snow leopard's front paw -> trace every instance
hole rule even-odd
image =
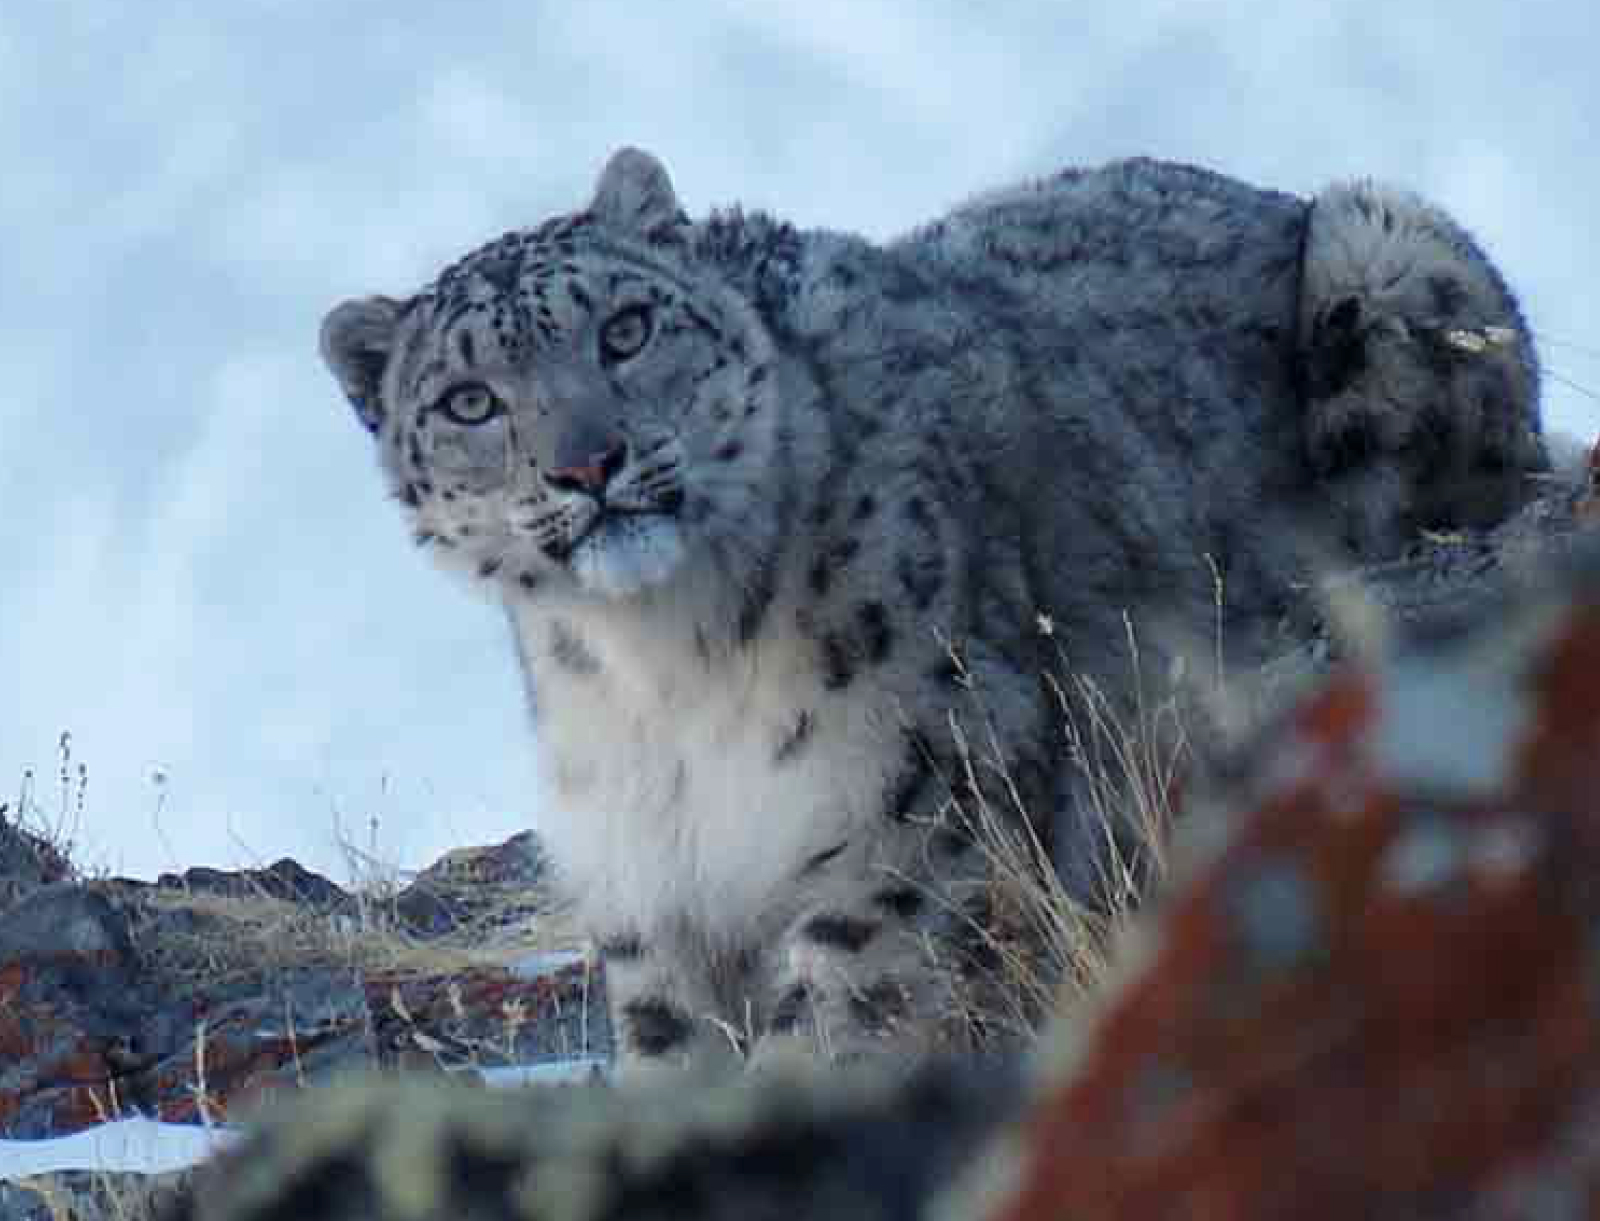
[[[1299,331],[1304,393],[1304,439],[1309,462],[1343,517],[1343,541],[1359,554],[1382,554],[1415,528],[1490,525],[1514,510],[1532,491],[1529,475],[1547,468],[1539,421],[1537,364],[1532,341],[1514,297],[1484,253],[1451,218],[1415,195],[1365,182],[1330,187],[1313,205],[1305,262]]]
[[[713,1074],[737,1065],[749,1041],[746,1034],[730,1027],[718,1013],[716,1001],[696,963],[664,953],[657,947],[630,939],[621,939],[601,944],[616,1071],[622,1079],[636,1079],[663,1070],[692,1069]]]
[[[957,1012],[950,967],[940,963],[914,927],[880,899],[853,905],[827,904],[813,909],[794,922],[781,944],[774,997],[767,1026],[751,1057],[753,1065],[803,1054],[831,1063],[890,1055],[912,1060],[950,1044],[950,1026]]]

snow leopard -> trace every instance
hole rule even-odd
[[[1229,659],[1247,657],[1290,598],[1304,543],[1359,562],[1391,556],[1419,529],[1486,526],[1516,509],[1545,465],[1535,348],[1512,290],[1465,228],[1421,196],[1366,180],[1338,182],[1310,198],[1263,189],[1202,168],[1141,158],[1071,169],[976,198],[889,242],[807,228],[737,206],[691,218],[660,160],[625,148],[606,163],[589,203],[473,249],[411,296],[361,296],[334,307],[321,326],[321,354],[376,445],[381,472],[418,545],[504,606],[525,686],[542,787],[532,817],[558,876],[604,960],[620,1061],[632,1067],[754,1057],[796,1042],[839,1058],[960,1046],[973,1034],[955,994],[992,918],[992,859],[960,809],[983,803],[1045,847],[1070,893],[1094,904],[1110,837],[1061,738],[1056,674],[1064,664],[1126,703],[1135,674],[1178,667],[1183,632],[1221,620]],[[981,695],[986,764],[959,750],[957,708]]]

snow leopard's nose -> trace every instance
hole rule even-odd
[[[558,453],[557,465],[545,472],[544,477],[547,484],[556,490],[584,492],[594,496],[600,495],[611,480],[625,465],[627,454],[627,444],[619,438],[614,438],[600,444],[599,449],[591,444],[579,451]]]

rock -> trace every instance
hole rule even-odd
[[[1016,1137],[1017,1180],[987,1221],[1205,1216],[1210,1218],[1589,1216],[1600,1182],[1600,996],[1600,638],[1600,550],[1594,548],[1568,596],[1508,598],[1470,634],[1377,668],[1347,668],[1296,713],[1258,754],[1248,802],[1229,841],[1164,913],[1148,965],[1098,1020],[1086,1051],[1045,1090]]]
[[[543,850],[532,832],[524,831],[497,845],[457,849],[449,852],[416,876],[415,885],[447,887],[514,885],[521,887],[531,887],[543,882],[547,864]]]
[[[550,905],[544,893],[546,861],[532,832],[523,832],[497,846],[454,850],[423,871],[395,897],[394,910],[405,929],[420,937],[438,937],[472,925],[487,933],[545,915]]]
[[[1370,637],[1436,640],[1479,623],[1507,597],[1545,582],[1553,570],[1569,562],[1588,534],[1578,513],[1587,493],[1587,484],[1553,476],[1543,493],[1496,527],[1422,536],[1396,559],[1356,569],[1332,572],[1310,584],[1279,626],[1280,652],[1266,668],[1269,676],[1316,677],[1327,673],[1334,663],[1373,649],[1379,643]]]
[[[223,1122],[245,1118],[264,1101],[289,1094],[360,1067],[378,1064],[363,984],[354,973],[312,968],[298,971],[276,972],[228,995],[209,995],[202,989],[179,1008],[188,1025],[159,1040],[166,1053],[144,1063],[121,1088],[129,1103],[141,1113],[167,1122]]]
[[[93,1124],[116,1109],[115,1084],[136,1049],[141,1001],[134,950],[125,917],[105,898],[73,883],[58,883],[36,890],[6,911],[0,925],[0,1134],[24,1137],[45,1136]]]
[[[56,883],[36,890],[7,910],[4,923],[0,927],[0,961],[47,963],[79,961],[90,971],[96,968],[118,969],[130,963],[134,948],[126,923],[115,906],[101,894],[71,883]]]
[[[611,1047],[609,1023],[603,999],[603,978],[597,965],[580,959],[535,970],[471,968],[436,976],[371,974],[364,981],[379,1063],[416,1062],[418,1050],[440,1068],[480,1070],[538,1063],[559,1057],[607,1058]]]
[[[288,858],[283,858],[264,869],[229,871],[205,867],[191,867],[179,875],[166,873],[157,878],[157,887],[237,898],[266,897],[322,909],[346,910],[354,906],[353,898],[334,883]]]
[[[420,872],[390,898],[367,902],[368,908],[393,917],[406,932],[419,937],[441,937],[471,925],[491,931],[542,915],[550,906],[541,889],[545,879],[545,859],[532,832],[523,832],[498,845],[455,849]],[[200,866],[160,875],[155,885],[165,890],[238,899],[266,898],[287,902],[313,911],[353,914],[362,906],[357,897],[288,857],[262,869],[224,870]]]
[[[29,892],[41,886],[68,879],[72,872],[70,862],[44,838],[29,831],[13,818],[10,803],[0,803],[0,914]]]
[[[267,1100],[363,1067],[419,1066],[469,1073],[581,1053],[604,1058],[610,1048],[601,977],[580,955],[529,963],[525,957],[464,965],[459,951],[405,956],[403,940],[387,927],[363,927],[353,911],[354,899],[290,861],[262,871],[192,871],[153,886],[125,880],[66,882],[35,888],[0,916],[0,1138],[63,1136],[110,1118],[136,1113],[174,1122],[239,1119]],[[486,885],[510,887],[531,868],[525,843],[456,857],[480,862]],[[383,938],[384,952],[362,951]],[[471,887],[470,873],[455,884]]]

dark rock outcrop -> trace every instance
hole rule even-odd
[[[0,916],[0,1133],[28,1137],[76,1130],[105,1118],[115,1106],[114,1083],[140,1053],[139,1038],[149,1011],[160,1008],[154,997],[140,994],[137,965],[126,920],[108,899],[75,883],[57,883],[34,890]]]
[[[354,906],[353,898],[331,881],[287,857],[265,868],[232,871],[200,866],[189,868],[181,874],[166,873],[159,876],[155,885],[166,889],[236,898],[270,898],[326,910],[347,910]]]
[[[72,870],[67,858],[45,838],[28,830],[8,803],[0,803],[0,913],[35,888],[71,878]]]
[[[398,919],[416,936],[442,936],[469,926],[487,932],[516,922],[538,918],[549,905],[544,893],[546,862],[533,834],[525,832],[493,847],[461,849],[450,853],[417,875],[395,898],[393,906]]]

